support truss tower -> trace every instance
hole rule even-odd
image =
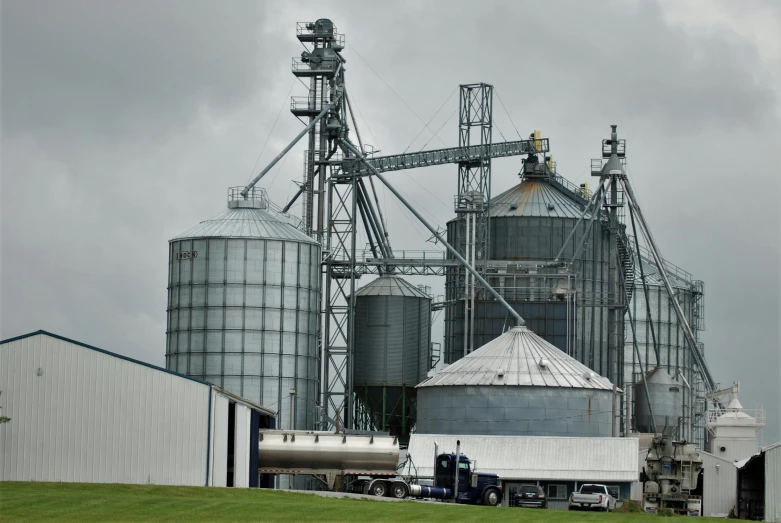
[[[489,208],[491,177],[491,158],[488,154],[488,147],[492,142],[492,108],[493,86],[484,83],[460,85],[459,118],[459,147],[467,147],[475,145],[484,146],[485,153],[479,157],[458,163],[458,190],[455,200],[455,210],[458,222],[458,236],[456,244],[462,255],[471,266],[475,267],[484,274],[483,260],[487,259],[489,238]],[[464,356],[474,350],[475,302],[482,294],[475,279],[462,267],[458,268],[457,291],[464,299]]]

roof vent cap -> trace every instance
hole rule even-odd
[[[539,367],[543,368],[547,368],[549,364],[549,360],[543,357],[543,358],[540,359],[538,363]]]
[[[501,368],[497,370],[497,377],[499,378],[503,378],[504,376],[504,369],[501,369]]]
[[[594,373],[590,371],[586,371],[583,375],[583,378],[587,380],[590,380],[594,378]]]
[[[553,211],[555,209],[555,205],[551,203],[549,203],[547,204],[547,208],[549,211]]]

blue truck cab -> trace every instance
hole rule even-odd
[[[456,454],[438,454],[435,469],[435,478],[436,486],[449,489],[456,498],[456,503],[473,504],[481,504],[491,506],[498,506],[502,500],[502,490],[499,484],[498,475],[489,473],[479,473],[474,470],[473,464],[463,453],[458,460]],[[457,460],[458,479],[458,486],[455,485],[455,474]]]

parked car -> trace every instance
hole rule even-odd
[[[518,489],[515,495],[515,506],[522,507],[528,507],[547,508],[547,498],[542,487],[535,485],[521,485]]]
[[[583,484],[579,491],[572,494],[569,501],[568,510],[601,510],[606,512],[615,509],[616,499],[611,491],[607,486],[599,484]]]

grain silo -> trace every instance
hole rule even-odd
[[[609,380],[596,374],[587,367],[524,327],[512,327],[507,332],[432,376],[417,387],[417,433],[434,434],[565,436],[612,436],[613,386]]]
[[[695,369],[695,364],[686,339],[683,326],[677,316],[657,266],[649,252],[642,248],[634,258],[634,292],[629,307],[629,313],[634,320],[638,351],[634,351],[632,331],[628,329],[624,352],[624,383],[640,383],[643,379],[643,370],[647,373],[659,366],[674,380],[681,389],[677,405],[678,436],[704,446],[706,440],[704,385]],[[665,260],[664,268],[684,314],[696,337],[704,327],[704,286],[702,281],[693,279],[691,274]],[[629,427],[642,431],[650,428],[648,420],[637,419],[639,405],[647,403],[642,388],[635,387],[629,401],[635,405],[635,417]],[[659,351],[658,358],[654,346],[654,338]],[[642,287],[643,275],[646,283],[646,291]],[[704,352],[701,344],[697,349]],[[640,263],[644,266],[641,274]]]
[[[320,245],[295,227],[293,218],[271,209],[265,191],[254,188],[245,198],[240,195],[241,187],[229,190],[228,210],[172,238],[169,243],[169,267],[166,365],[168,369],[203,379],[279,413],[277,426],[281,428],[313,429],[318,386],[317,351],[317,314],[320,297],[319,273]],[[295,423],[291,425],[291,397],[294,397]]]
[[[592,210],[585,211],[589,195],[587,186],[578,187],[556,173],[554,162],[542,162],[534,155],[524,162],[521,183],[490,200],[488,259],[478,261],[478,267],[483,268],[486,279],[525,320],[528,327],[543,338],[590,368],[621,386],[620,359],[623,355],[623,315],[617,312],[627,301],[620,284],[623,269],[616,254],[622,249],[608,227],[607,214],[601,210],[592,224]],[[446,277],[446,300],[452,304],[445,310],[445,361],[450,364],[465,355],[465,289],[460,286],[459,269],[448,269]],[[480,347],[501,334],[512,322],[502,305],[479,290],[476,302],[474,327],[469,329],[470,347]],[[464,247],[463,222],[457,219],[448,222],[448,241],[463,253]],[[619,224],[619,238],[624,238],[624,226]],[[555,258],[566,243],[560,259]]]
[[[383,275],[356,291],[355,308],[355,325],[354,390],[359,403],[359,423],[366,428],[385,431],[406,439],[415,421],[415,386],[425,379],[431,360],[430,349],[431,297],[400,277],[393,275]]]

